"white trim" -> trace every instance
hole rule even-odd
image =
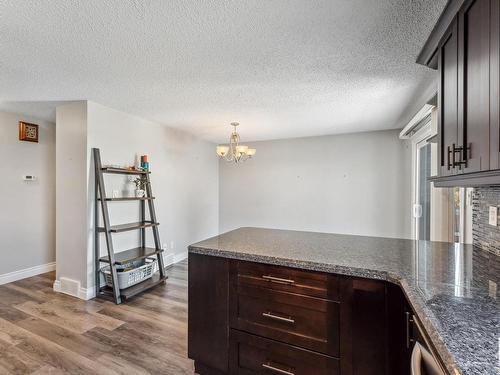
[[[95,288],[79,288],[78,294],[78,298],[85,300],[89,300],[95,298]]]
[[[53,284],[53,290],[56,292],[61,293],[75,297],[84,300],[89,300],[93,298],[95,298],[95,289],[93,288],[86,288],[78,287],[78,290],[76,294],[61,290],[61,284],[60,280],[55,280]]]
[[[173,253],[165,254],[164,252],[163,258],[165,267],[166,267],[170,266],[174,264],[174,255]]]
[[[176,254],[174,256],[174,264],[182,261],[188,258],[188,252],[186,251],[178,254]]]
[[[429,139],[436,135],[436,129],[433,128],[432,123],[432,118],[414,134],[408,138],[411,142],[412,161],[411,170],[411,210],[412,226],[411,231],[412,235],[412,239],[417,239],[418,235],[418,219],[414,216],[415,205],[418,204],[418,194],[419,194],[417,181],[418,181],[419,162],[418,155],[418,150],[423,146],[427,144]]]
[[[425,104],[414,116],[409,122],[403,129],[400,133],[399,136],[400,139],[409,139],[413,137],[414,133],[413,134],[413,129],[427,116],[431,113],[434,106],[429,104]]]
[[[30,277],[49,272],[56,270],[56,265],[55,261],[50,263],[44,264],[28,268],[7,273],[0,275],[0,285],[1,285],[19,280]]]

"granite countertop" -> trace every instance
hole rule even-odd
[[[257,228],[241,228],[189,246],[189,252],[216,256],[375,279],[387,280],[401,286],[436,350],[450,374],[477,375],[489,375],[500,374],[500,289],[500,257],[469,245],[360,236]]]

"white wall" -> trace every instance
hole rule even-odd
[[[91,102],[80,103],[86,114],[85,151],[78,149],[79,157],[85,157],[85,168],[79,168],[79,173],[84,173],[85,181],[80,184],[85,190],[85,209],[79,208],[79,213],[85,222],[77,236],[78,241],[73,248],[86,259],[80,266],[85,275],[78,275],[82,288],[90,289],[94,283],[93,274],[94,260],[93,233],[93,161],[91,151],[93,147],[100,148],[102,164],[134,165],[136,157],[146,153],[150,159],[152,188],[156,198],[155,205],[159,227],[161,242],[167,245],[169,253],[173,253],[178,260],[187,255],[188,244],[218,234],[218,163],[214,155],[215,145],[198,139],[192,135]],[[112,202],[109,204],[112,224],[118,224],[138,220],[138,210],[139,206],[137,202]],[[111,196],[114,189],[120,194],[133,194],[134,185],[129,182],[126,176],[116,175],[106,175],[107,196]],[[138,232],[130,232],[113,235],[116,252],[138,246]],[[106,247],[102,236],[101,254],[105,255]],[[152,245],[152,231],[147,229],[148,241]],[[65,248],[60,250],[71,254],[72,248]],[[63,230],[65,224],[61,223],[57,230]],[[85,238],[82,244],[79,238],[82,234]],[[84,138],[79,134],[74,133],[79,139]],[[60,265],[58,260],[58,276]]]
[[[55,128],[54,124],[17,114],[0,112],[0,153],[2,180],[0,187],[0,206],[2,212],[0,216],[0,240],[3,257],[0,263],[0,283],[12,281],[17,278],[30,276],[24,270],[32,267],[41,272],[49,270],[54,265],[50,265],[55,259]],[[18,128],[19,120],[39,124],[39,143],[19,141]],[[23,181],[22,176],[31,174],[37,176],[37,180],[32,182]]]
[[[255,158],[240,165],[234,165],[221,161],[219,167],[220,233],[243,226],[251,226],[390,237],[411,238],[411,199],[410,195],[411,155],[409,144],[398,139],[398,130],[386,131],[247,143],[258,150]]]
[[[87,146],[87,107],[86,102],[77,102],[57,107],[56,112],[56,247],[56,257],[57,261],[56,274],[56,281],[65,278],[78,281],[86,279],[87,271],[85,267],[87,260],[87,255],[85,250],[87,246],[87,239],[86,234],[88,225],[85,214],[87,210],[87,162],[86,158]]]

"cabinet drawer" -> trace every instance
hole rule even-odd
[[[334,300],[338,300],[339,294],[339,282],[337,277],[324,273],[294,269],[286,267],[276,266],[246,262],[238,262],[236,265],[236,271],[237,283],[240,285],[249,285],[270,288],[270,289],[283,291]]]
[[[339,363],[338,359],[292,346],[234,330],[230,330],[230,374],[252,375],[256,374],[275,375],[339,375]]]
[[[322,299],[274,290],[240,285],[237,290],[231,292],[230,315],[230,326],[234,328],[322,353],[337,357],[339,353],[339,303]]]

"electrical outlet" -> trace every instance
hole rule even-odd
[[[163,243],[162,245],[162,249],[164,250],[168,250],[168,247],[167,243]]]
[[[498,214],[498,207],[494,206],[490,206],[489,209],[489,225],[496,226],[497,226]]]
[[[471,188],[467,188],[466,200],[466,204],[467,206],[471,206],[472,204],[472,195],[473,189]]]
[[[489,293],[490,297],[494,298],[495,300],[497,297],[497,284],[493,281],[489,280]]]
[[[171,250],[174,250],[174,241],[172,241],[171,240],[170,245]]]

